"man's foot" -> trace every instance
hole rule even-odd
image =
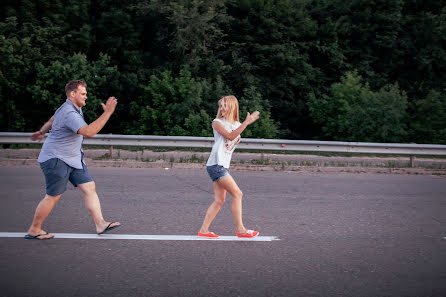
[[[97,233],[99,235],[104,234],[120,226],[121,224],[118,222],[110,222],[112,223],[107,223],[107,225],[104,230]]]
[[[259,235],[259,232],[258,231],[250,230],[246,230],[246,232],[240,233],[236,231],[236,233],[237,237],[250,238],[255,237]]]
[[[35,235],[28,234],[23,238],[28,239],[45,240],[54,238],[54,235],[48,233],[48,232],[44,232],[46,233],[43,233]]]

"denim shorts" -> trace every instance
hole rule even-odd
[[[212,181],[215,182],[222,178],[230,175],[229,171],[230,170],[220,165],[213,165],[211,166],[207,166],[207,171]]]
[[[82,162],[83,169],[77,169],[70,166],[61,160],[57,158],[53,158],[39,164],[44,174],[46,183],[46,194],[50,196],[56,196],[60,195],[66,191],[68,180],[75,186],[85,183],[93,181],[92,177],[91,177],[85,164]]]

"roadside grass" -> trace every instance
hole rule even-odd
[[[301,152],[279,151],[241,150],[237,150],[237,152],[247,152],[261,155],[261,157],[249,160],[233,160],[233,163],[238,164],[265,165],[278,166],[284,169],[288,166],[352,167],[368,167],[397,168],[411,168],[410,163],[409,156],[405,155],[379,154],[370,154],[327,152]],[[174,163],[206,163],[206,157],[197,153],[210,153],[210,148],[149,147],[119,146],[113,146],[113,154],[111,159],[109,151],[100,156],[91,158],[94,160],[134,160],[144,162],[158,162],[160,161]],[[326,157],[370,157],[395,158],[406,158],[406,160],[387,160],[380,162],[370,162],[358,161],[354,162],[344,161],[314,161],[310,160],[288,161],[276,161],[264,156],[273,154],[280,155],[308,155]],[[417,164],[416,160],[430,159],[445,160],[446,156],[415,155],[415,167],[430,169],[446,169],[446,164],[439,163],[433,164]],[[0,149],[41,149],[42,143],[34,144],[0,144]],[[110,146],[86,145],[83,150],[110,150]],[[144,157],[144,151],[158,152],[163,154],[155,157]],[[179,152],[190,152],[190,155],[179,157],[171,156],[170,152]],[[128,157],[123,157],[125,151],[132,152],[140,152],[136,156]],[[14,158],[14,156],[7,155],[6,158]],[[31,157],[23,157],[28,160]]]

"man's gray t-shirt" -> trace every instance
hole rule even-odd
[[[78,169],[82,169],[82,144],[84,137],[76,132],[82,127],[88,125],[85,121],[83,115],[81,108],[77,109],[71,101],[67,99],[63,105],[56,110],[51,130],[44,143],[38,159],[38,162],[42,163],[52,158],[57,158],[63,161],[70,166]]]

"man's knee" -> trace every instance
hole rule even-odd
[[[78,186],[83,192],[87,194],[88,193],[96,193],[95,182],[91,181],[93,182],[90,182],[78,185]]]
[[[54,203],[55,203],[60,199],[62,195],[53,196],[46,194],[44,198],[44,200],[48,200]]]

